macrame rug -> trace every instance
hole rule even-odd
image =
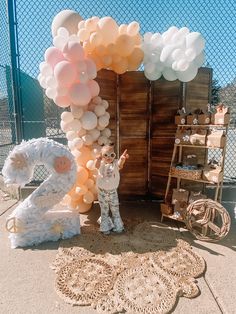
[[[70,304],[82,306],[91,305],[100,313],[156,313],[169,313],[177,303],[179,297],[193,298],[199,294],[199,289],[196,283],[196,278],[203,274],[205,270],[205,262],[203,258],[193,251],[189,243],[180,238],[180,233],[163,224],[156,222],[144,222],[130,228],[123,234],[112,234],[108,236],[103,235],[94,227],[81,228],[83,233],[79,236],[62,242],[52,267],[57,274],[55,287],[58,295]]]

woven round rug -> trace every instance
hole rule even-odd
[[[163,224],[152,222],[146,222],[138,225],[124,234],[104,236],[98,232],[86,233],[67,241],[62,241],[55,261],[52,266],[57,273],[56,284],[56,290],[59,296],[69,303],[77,305],[92,305],[98,313],[148,313],[153,314],[168,313],[172,310],[180,296],[191,298],[195,297],[200,293],[195,278],[200,276],[205,270],[205,263],[202,257],[197,254],[186,241],[180,239],[180,234]]]

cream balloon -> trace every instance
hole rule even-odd
[[[62,27],[66,28],[70,34],[77,34],[78,28],[78,24],[82,19],[82,18],[77,12],[70,10],[64,10],[60,12],[54,17],[54,18],[52,22],[51,29],[53,37],[55,37],[59,28]]]

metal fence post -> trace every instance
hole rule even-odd
[[[22,112],[21,92],[20,89],[20,68],[19,64],[18,41],[17,25],[16,12],[16,5],[15,0],[7,0],[8,20],[9,33],[10,45],[11,70],[12,82],[12,89],[14,108],[14,114],[16,133],[16,138],[17,144],[21,142],[23,138]]]

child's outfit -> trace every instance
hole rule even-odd
[[[124,229],[123,223],[119,211],[119,201],[118,196],[117,189],[119,185],[120,177],[119,168],[117,158],[111,163],[105,163],[103,160],[98,171],[97,182],[98,194],[98,198],[101,210],[101,216],[100,231],[104,233],[109,233],[111,230],[115,232],[122,232]],[[112,214],[112,219],[109,215],[109,208]]]

